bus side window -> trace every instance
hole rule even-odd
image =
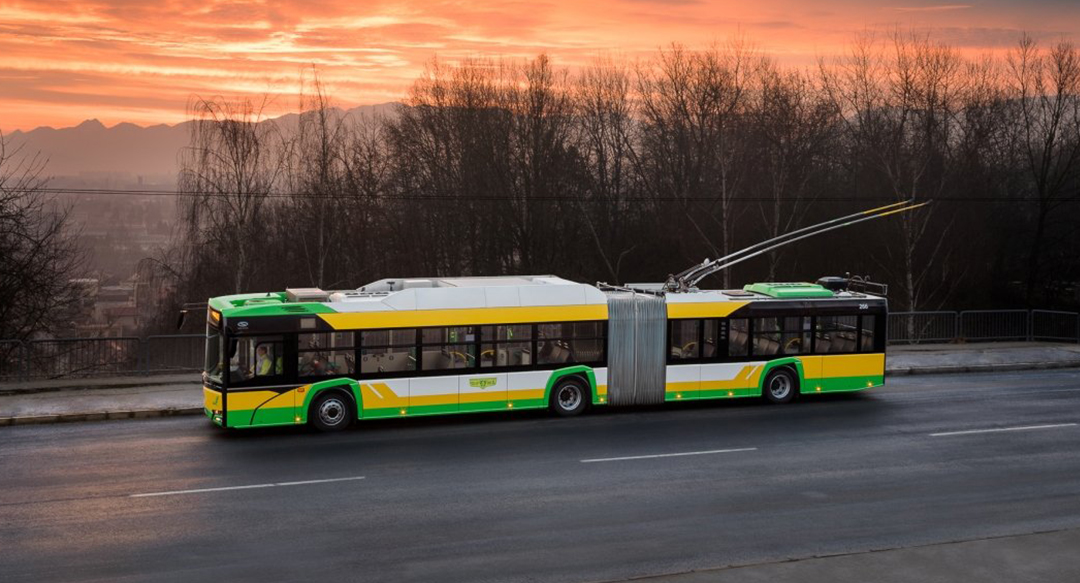
[[[417,360],[416,341],[417,333],[415,329],[391,329],[389,330],[376,330],[359,332],[361,340],[360,355],[360,373],[364,375],[373,375],[391,373],[398,373],[417,370]]]
[[[537,364],[542,365],[577,363],[592,363],[603,362],[605,355],[604,323],[598,321],[586,321],[584,322],[544,324],[537,325]]]
[[[473,326],[456,326],[454,327],[426,328],[421,331],[422,348],[421,365],[421,370],[437,370],[464,369],[476,367],[477,363],[475,351],[476,331]]]
[[[279,336],[244,336],[234,339],[235,344],[230,345],[230,383],[242,383],[258,377],[278,376],[282,374],[281,358],[283,354],[283,338]]]
[[[707,359],[712,359],[716,357],[718,353],[717,349],[719,342],[718,342],[721,332],[720,321],[715,319],[705,319],[702,337],[701,357]]]
[[[669,333],[670,343],[669,353],[672,360],[695,360],[700,357],[699,334],[701,321],[696,319],[685,319],[683,320],[671,320]]]
[[[858,316],[818,316],[815,333],[815,353],[823,354],[848,353],[856,352],[856,339]]]
[[[860,341],[859,352],[875,352],[875,327],[876,317],[873,315],[860,315]]]
[[[782,346],[783,353],[793,355],[810,353],[810,317],[787,317],[782,319],[783,323]]]
[[[298,336],[297,369],[300,377],[323,377],[336,376],[355,373],[355,337],[353,332],[334,332],[330,333],[303,333]]]
[[[748,319],[742,318],[738,318],[728,320],[728,356],[733,357],[744,357],[748,355],[749,339]]]
[[[526,366],[532,364],[531,344],[532,338],[532,326],[527,324],[514,325],[482,326],[481,331],[482,342],[480,356],[480,366],[486,368],[512,366]]]
[[[781,327],[782,320],[772,317],[758,318],[754,320],[753,351],[754,355],[770,356],[782,353],[781,334]]]

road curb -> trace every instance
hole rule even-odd
[[[186,408],[149,409],[99,412],[84,412],[49,415],[10,417],[0,417],[0,426],[7,426],[40,424],[127,419],[141,419],[204,414],[204,409],[200,407]]]
[[[901,376],[939,374],[993,372],[1003,372],[1033,370],[1042,370],[1076,368],[1080,368],[1080,361],[1062,361],[1058,362],[1008,363],[925,367],[886,368],[886,376]]]
[[[179,381],[171,381],[143,379],[134,379],[129,382],[118,382],[100,385],[73,384],[64,386],[50,387],[8,388],[0,388],[0,396],[6,396],[52,392],[79,391],[105,389],[105,390],[144,387],[188,384],[201,385],[201,380]]]

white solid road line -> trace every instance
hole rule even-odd
[[[963,435],[1001,432],[1034,430],[1060,428],[1077,426],[1077,423],[1066,423],[1062,424],[1053,424],[1029,426],[1024,426],[1000,428],[982,429],[935,433],[929,434],[930,436],[935,437]]]
[[[134,498],[163,496],[239,490],[262,488],[294,486],[348,481],[363,480],[364,476],[351,477],[285,482],[235,486],[197,489],[132,494],[128,496]]]
[[[578,460],[582,463],[590,463],[635,460],[674,457],[700,455],[740,452],[757,451],[756,447],[751,448],[744,448],[715,450],[673,453],[633,456],[605,458],[588,459]]]

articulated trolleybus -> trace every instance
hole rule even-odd
[[[223,296],[209,300],[204,381],[204,412],[218,426],[233,428],[310,424],[323,431],[343,430],[356,420],[468,412],[550,408],[557,415],[574,416],[593,406],[651,404],[674,401],[762,397],[773,403],[788,403],[800,394],[859,390],[881,385],[884,381],[887,302],[860,278],[823,278],[816,283],[756,283],[737,290],[706,290],[696,287],[701,278],[785,244],[823,232],[918,207],[908,201],[815,225],[693,267],[658,284],[589,285],[551,276],[530,276],[384,279],[353,290],[288,289],[284,292]]]

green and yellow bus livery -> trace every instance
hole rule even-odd
[[[311,288],[212,298],[208,305],[204,406],[207,416],[222,427],[237,428],[310,424],[322,430],[341,430],[357,420],[473,412],[548,408],[558,415],[576,415],[593,406],[618,406],[692,400],[758,397],[783,404],[802,394],[860,390],[884,384],[886,299],[858,291],[828,279],[819,284],[753,284],[739,290],[666,290],[661,286],[593,286],[550,276],[494,277],[385,279],[354,290],[328,292]]]

